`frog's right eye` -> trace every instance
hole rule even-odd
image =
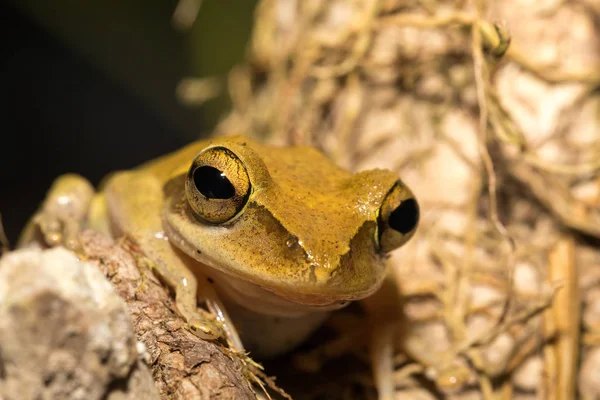
[[[403,245],[413,236],[417,228],[419,220],[419,206],[411,191],[399,180],[386,196],[380,209],[379,220],[379,243],[380,247],[383,252],[388,252]]]
[[[185,191],[187,200],[197,217],[205,221],[216,224],[227,222],[239,214],[245,205],[251,190],[250,180],[244,164],[232,151],[223,147],[214,147],[206,150],[197,155],[189,169],[185,184]]]

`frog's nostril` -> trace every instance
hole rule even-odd
[[[406,234],[413,230],[417,225],[419,220],[419,206],[415,199],[411,198],[401,201],[401,204],[389,215],[388,223],[391,228],[403,234]]]

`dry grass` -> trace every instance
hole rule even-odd
[[[355,170],[377,167],[396,169],[419,197],[423,212],[420,230],[408,246],[394,253],[390,261],[406,299],[407,332],[398,342],[397,385],[401,398],[504,399],[552,398],[571,399],[576,390],[583,400],[598,397],[600,318],[600,127],[598,123],[600,70],[599,7],[593,0],[532,2],[519,1],[355,0],[322,1],[264,0],[259,5],[247,63],[231,71],[229,87],[234,109],[218,128],[219,133],[244,132],[277,143],[313,144],[333,157],[338,163]],[[352,379],[369,385],[359,374]],[[310,398],[310,389],[299,398]]]

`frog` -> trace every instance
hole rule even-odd
[[[240,134],[196,141],[180,149],[127,171],[116,172],[107,177],[97,191],[84,177],[72,174],[59,177],[50,189],[46,199],[23,233],[21,243],[27,243],[40,236],[50,245],[62,244],[77,250],[77,233],[87,227],[114,237],[129,236],[153,263],[157,274],[173,290],[176,307],[191,332],[206,340],[226,339],[232,348],[259,358],[271,358],[291,350],[316,331],[334,310],[373,295],[389,278],[386,260],[390,252],[402,246],[415,234],[419,220],[419,205],[413,193],[394,171],[374,169],[353,173],[337,165],[320,151],[310,146],[278,146],[261,143]],[[198,296],[204,299],[207,309],[198,306]]]

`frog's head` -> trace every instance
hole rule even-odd
[[[387,253],[403,245],[415,232],[419,217],[418,205],[412,193],[393,172],[386,170],[372,170],[353,174],[338,167],[315,149],[308,147],[292,147],[280,148],[259,144],[243,137],[219,139],[203,150],[192,160],[187,174],[174,177],[166,187],[166,205],[163,215],[166,230],[173,244],[197,260],[222,272],[224,276],[252,283],[286,300],[300,304],[325,307],[369,296],[379,287],[385,275],[384,259]]]

